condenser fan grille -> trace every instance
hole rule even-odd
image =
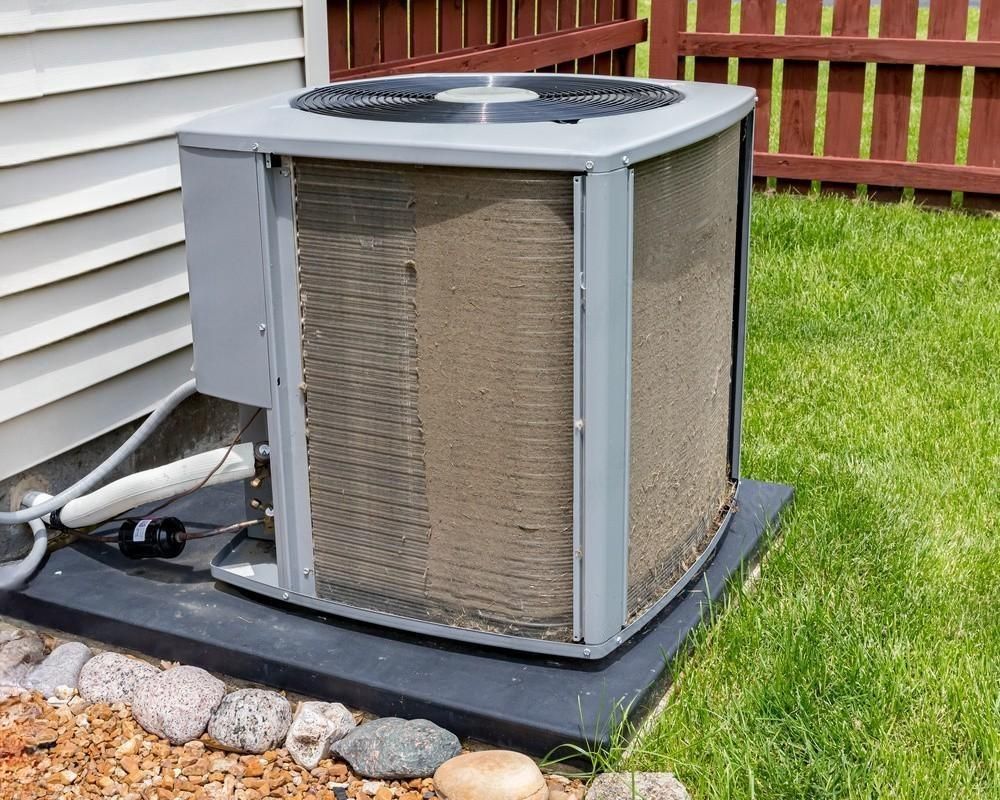
[[[420,76],[374,79],[358,83],[333,84],[306,92],[292,101],[293,107],[314,113],[357,119],[425,123],[466,123],[575,122],[582,119],[639,112],[668,106],[684,98],[680,91],[661,85],[641,82],[567,75],[469,75]]]

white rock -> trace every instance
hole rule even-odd
[[[71,690],[76,689],[80,673],[84,665],[91,659],[93,654],[87,646],[79,642],[68,642],[57,647],[36,667],[31,671],[24,682],[25,687],[40,693],[45,697],[56,696],[58,687],[67,687]]]
[[[685,788],[672,773],[644,773],[640,772],[606,773],[598,776],[587,790],[587,800],[631,800],[637,796],[647,800],[690,800],[690,796]]]
[[[278,746],[284,739],[288,731],[292,717],[290,705],[286,699],[276,692],[259,689],[240,689],[225,696],[209,721],[208,734],[225,748],[244,753],[262,753]]]
[[[158,670],[148,663],[113,652],[106,652],[93,657],[84,664],[78,677],[78,690],[81,697],[91,703],[101,702],[111,704],[118,702],[131,703],[136,687],[158,675]]]
[[[179,666],[159,673],[136,688],[132,702],[132,712],[135,719],[146,731],[167,739],[177,746],[198,738],[205,732],[208,722],[225,695],[224,684],[204,670],[193,666]]]
[[[443,800],[548,800],[549,790],[543,775],[533,760],[518,752],[499,750],[488,750],[467,753],[450,759],[440,766],[434,774],[435,790]]]
[[[353,716],[347,708],[339,703],[329,703],[313,701],[299,703],[285,742],[285,747],[295,762],[304,769],[314,769],[321,760],[329,755],[331,745],[348,734],[356,725]]]

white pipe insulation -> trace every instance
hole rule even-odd
[[[201,484],[209,486],[253,478],[256,468],[253,443],[243,443],[235,446],[218,469],[205,481],[206,476],[221,462],[228,448],[220,448],[124,477],[90,493],[66,503],[59,513],[59,522],[69,528],[86,528],[118,516],[139,506],[177,496],[193,489]],[[33,506],[49,500],[49,495],[39,493],[31,498]],[[47,514],[43,521],[50,522]]]

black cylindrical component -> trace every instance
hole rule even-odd
[[[118,542],[120,550],[126,557],[134,559],[151,558],[175,558],[184,550],[185,540],[179,536],[185,532],[184,524],[178,519],[171,517],[152,519],[131,519],[124,521],[119,530]]]

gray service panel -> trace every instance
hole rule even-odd
[[[264,277],[257,181],[257,156],[252,153],[182,147],[180,153],[183,190],[186,247],[194,340],[194,365],[197,387],[201,393],[257,407],[271,408],[271,399],[265,306]]]

